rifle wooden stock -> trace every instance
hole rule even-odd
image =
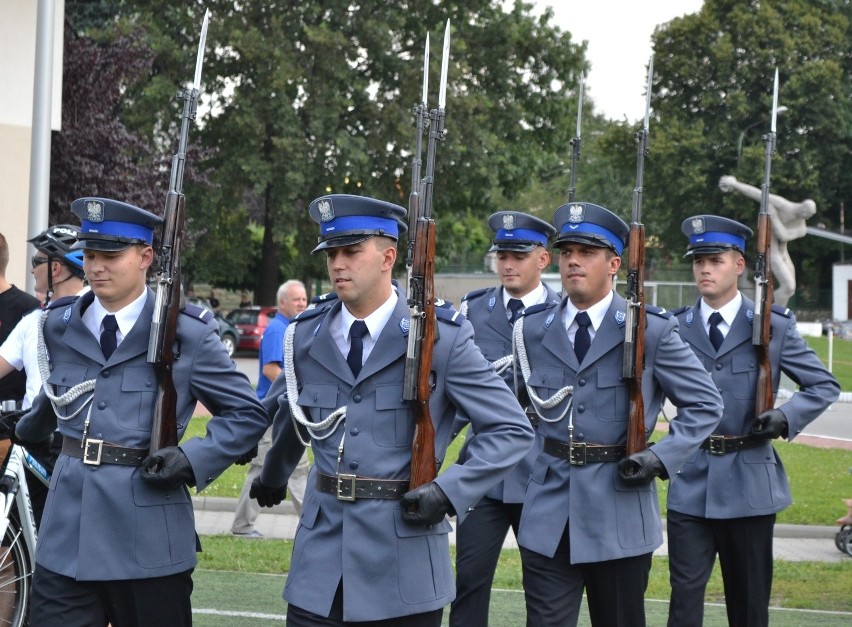
[[[771,238],[771,218],[767,212],[760,212],[758,219],[757,244],[755,280],[755,316],[753,322],[753,334],[752,341],[757,359],[758,371],[755,412],[758,415],[774,407],[771,366],[769,355],[772,297],[770,252]]]
[[[645,425],[644,401],[642,391],[642,375],[644,360],[644,352],[646,317],[644,293],[645,231],[643,224],[632,223],[628,243],[629,248],[627,286],[627,315],[625,331],[625,348],[623,356],[623,374],[628,383],[629,409],[626,442],[627,455],[631,455],[647,448]]]
[[[414,259],[422,261],[421,267],[413,270],[413,276],[422,278],[422,309],[419,314],[418,329],[420,338],[415,338],[420,347],[416,379],[416,396],[413,400],[414,419],[415,423],[412,447],[410,489],[429,483],[437,476],[434,439],[435,435],[429,404],[431,385],[430,377],[436,327],[434,304],[434,282],[435,224],[433,220],[421,219],[418,228]],[[410,332],[414,332],[413,324]]]
[[[178,433],[176,411],[177,396],[172,374],[175,359],[174,348],[176,341],[177,318],[181,304],[181,281],[180,254],[185,225],[185,196],[171,189],[167,195],[161,247],[160,251],[162,272],[160,273],[149,341],[149,359],[155,370],[158,384],[154,408],[150,449],[151,454],[161,448],[178,445]]]

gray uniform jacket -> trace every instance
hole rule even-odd
[[[655,482],[643,487],[627,487],[618,479],[616,463],[592,463],[581,466],[543,452],[535,462],[526,493],[518,540],[521,546],[551,558],[570,519],[570,551],[572,564],[612,560],[649,553],[662,544],[662,529]],[[540,398],[547,399],[564,386],[573,385],[573,410],[562,419],[551,423],[564,410],[566,401],[543,413],[536,437],[569,441],[569,420],[573,413],[574,440],[592,444],[625,445],[629,400],[627,386],[621,375],[624,337],[625,300],[616,293],[582,363],[579,364],[561,319],[565,303],[528,309],[523,318],[523,332],[531,369],[529,384]],[[672,477],[718,424],[721,416],[721,398],[707,372],[678,334],[677,321],[669,315],[648,311],[645,335],[645,367],[641,375],[647,434],[652,432],[665,394],[678,408],[678,417],[671,422],[669,434],[652,447]]]
[[[668,494],[668,508],[692,516],[720,519],[765,515],[781,511],[792,502],[785,470],[771,442],[767,440],[763,446],[723,455],[711,455],[708,450],[698,450],[671,483]],[[749,434],[755,414],[755,396],[758,371],[752,339],[753,302],[743,296],[743,303],[718,353],[713,348],[703,324],[700,312],[700,302],[677,313],[682,336],[699,358],[721,392],[724,403],[723,419],[714,434],[740,436]],[[781,372],[786,373],[800,388],[780,409],[788,420],[790,441],[838,398],[840,389],[836,380],[797,332],[795,318],[789,310],[774,305],[771,320],[770,358],[773,391],[777,393]]]
[[[82,460],[61,454],[54,468],[39,534],[36,561],[48,570],[80,580],[123,580],[165,576],[193,568],[196,563],[196,538],[192,504],[186,487],[166,491],[143,482],[138,467],[111,464],[85,465]],[[92,402],[72,419],[58,421],[62,436],[82,440],[85,418],[90,415],[89,437],[120,446],[145,449],[149,448],[153,408],[157,386],[155,372],[146,359],[154,297],[151,291],[140,317],[107,362],[98,341],[84,325],[80,315],[94,300],[91,291],[68,307],[51,310],[43,332],[51,363],[49,382],[57,395],[86,380],[96,379]],[[190,305],[178,318],[177,332],[179,357],[174,363],[173,378],[177,394],[178,433],[182,435],[199,400],[213,413],[204,439],[194,438],[180,445],[191,464],[200,491],[259,440],[270,422],[246,377],[237,371],[220,342],[212,313]],[[16,429],[24,440],[39,441],[50,436],[58,422],[50,403],[43,390]],[[62,415],[72,415],[93,393],[84,394],[62,409]]]
[[[456,594],[447,538],[452,526],[447,519],[433,526],[412,525],[402,520],[399,500],[361,499],[349,503],[315,489],[316,471],[329,475],[345,473],[372,478],[402,480],[409,479],[413,420],[410,404],[402,399],[403,364],[407,346],[409,308],[401,297],[356,380],[332,337],[329,322],[342,310],[340,301],[322,304],[295,317],[294,360],[299,386],[298,403],[312,422],[318,422],[345,404],[347,418],[328,439],[313,439],[314,465],[310,475],[284,596],[289,603],[327,617],[339,580],[343,579],[345,621],[379,620],[436,610],[450,603]],[[434,384],[429,401],[434,426],[436,458],[444,458],[456,409],[466,412],[480,437],[469,448],[467,464],[454,464],[436,479],[462,521],[466,512],[526,454],[533,442],[533,430],[513,395],[474,345],[472,327],[459,313],[436,306],[438,321],[433,357]],[[284,485],[303,451],[291,419],[283,373],[274,383],[264,402],[271,415],[275,411],[274,441],[260,477],[266,486]],[[338,463],[339,447],[345,434],[343,453]]]
[[[512,326],[509,322],[507,312],[503,303],[503,287],[492,287],[467,294],[462,304],[462,310],[474,328],[475,342],[487,360],[493,363],[503,357],[512,355]],[[507,503],[522,503],[533,462],[541,450],[534,446],[527,455],[500,484],[489,490],[487,497]],[[545,302],[558,304],[561,299],[558,293],[545,284],[546,294]],[[502,374],[513,393],[515,389],[514,368],[509,368]],[[468,443],[475,433],[469,428],[466,441],[459,454],[459,463],[464,463]],[[464,423],[464,416],[459,413],[454,431],[460,430]]]

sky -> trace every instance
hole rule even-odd
[[[645,100],[644,95],[647,78],[646,68],[651,51],[651,36],[656,26],[686,14],[697,13],[704,0],[533,0],[537,13],[549,6],[554,10],[554,21],[562,30],[571,32],[573,42],[588,41],[587,56],[591,69],[586,78],[586,94],[595,101],[595,111],[611,119],[634,121],[644,117]]]

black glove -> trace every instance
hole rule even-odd
[[[786,417],[781,410],[773,408],[762,413],[753,420],[751,430],[752,435],[761,438],[772,439],[780,437],[787,437],[788,433],[788,423]]]
[[[0,416],[0,439],[9,439],[17,444],[21,442],[16,436],[15,431],[17,424],[21,418],[26,413],[25,409],[6,413]]]
[[[271,487],[262,483],[260,476],[253,479],[250,489],[249,496],[257,501],[261,507],[272,507],[279,504],[285,499],[287,492],[287,488],[286,484],[280,487]]]
[[[165,447],[143,459],[141,467],[141,473],[142,479],[154,486],[167,490],[175,489],[184,484],[192,486],[196,484],[192,467],[184,452],[178,447]]]
[[[252,449],[235,460],[234,464],[239,465],[245,465],[250,463],[258,454],[259,450],[256,444]]]
[[[619,461],[617,468],[619,476],[624,483],[628,486],[635,487],[641,487],[649,484],[653,481],[655,477],[668,478],[665,467],[657,455],[649,449],[646,449]]]
[[[426,525],[433,525],[442,521],[446,515],[454,513],[452,505],[448,498],[436,483],[430,482],[406,493],[401,500],[403,519],[407,522]]]

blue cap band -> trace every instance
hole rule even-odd
[[[725,232],[707,232],[690,236],[690,246],[733,246],[744,252],[746,243],[744,238]]]
[[[137,224],[115,221],[91,222],[83,219],[78,239],[85,240],[88,236],[93,234],[132,239],[141,240],[150,245],[153,243],[154,232],[153,229]]]
[[[613,232],[596,224],[586,222],[575,224],[570,222],[563,225],[560,235],[574,235],[593,234],[605,238],[615,250],[620,257],[623,251],[623,242]]]
[[[385,235],[398,238],[399,232],[399,224],[395,219],[375,217],[373,216],[341,216],[330,221],[321,223],[321,237],[326,238],[336,236],[344,236],[351,231],[384,231]]]
[[[538,231],[530,229],[514,229],[510,230],[500,229],[496,233],[494,239],[494,243],[506,240],[528,242],[537,242],[543,246],[547,245],[548,238],[542,233]]]

